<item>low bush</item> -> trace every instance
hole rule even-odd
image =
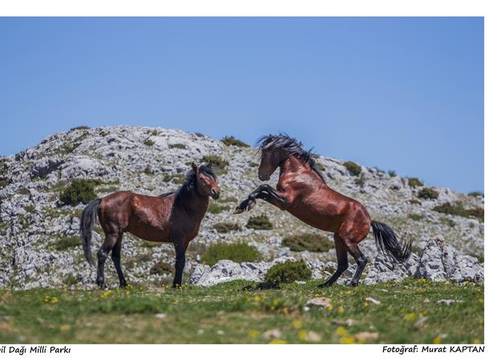
[[[415,221],[419,221],[423,220],[424,216],[420,214],[417,213],[413,213],[408,215],[409,218]]]
[[[153,275],[162,275],[168,273],[173,273],[174,269],[172,265],[166,262],[162,261],[155,263],[150,269],[150,274]]]
[[[63,205],[70,205],[74,206],[80,203],[85,204],[97,198],[95,191],[95,187],[101,183],[96,180],[76,179],[71,182],[60,194],[59,199]]]
[[[388,173],[389,176],[392,177],[396,177],[397,175],[396,171],[392,170],[389,170]]]
[[[310,279],[312,274],[310,270],[303,260],[298,261],[289,261],[279,264],[272,266],[267,272],[265,276],[265,282],[273,285],[277,285],[283,283],[290,283],[296,281],[304,281]]]
[[[226,211],[230,209],[231,208],[227,205],[222,205],[219,203],[215,201],[211,201],[208,207],[207,211],[210,213],[214,214],[218,214],[224,211]]]
[[[81,246],[81,241],[79,236],[75,235],[76,236],[63,236],[59,237],[57,241],[54,245],[54,249],[58,251],[62,251]]]
[[[176,184],[183,184],[184,180],[185,180],[185,176],[181,174],[164,174],[163,179],[163,181],[168,183],[171,182],[175,183]]]
[[[484,197],[484,194],[482,192],[478,191],[472,191],[474,192],[470,192],[469,191],[468,196],[477,197]]]
[[[225,174],[226,170],[226,169],[229,164],[226,160],[216,155],[206,155],[200,160],[203,162],[211,166],[215,172],[219,175]]]
[[[408,185],[413,188],[420,187],[424,185],[422,181],[419,178],[413,177],[412,178],[408,178]]]
[[[417,195],[417,197],[422,199],[433,200],[438,198],[439,196],[439,192],[431,188],[425,187],[421,189],[420,189]]]
[[[213,228],[218,232],[221,233],[227,233],[232,231],[236,231],[240,230],[240,225],[236,223],[224,222],[220,222],[222,223],[218,223],[214,224]]]
[[[171,144],[170,143],[169,148],[174,149],[187,149],[187,146],[185,144],[179,143],[174,143],[176,144]]]
[[[446,214],[464,217],[469,218],[475,218],[481,221],[484,221],[484,209],[480,207],[466,208],[460,202],[453,204],[448,202],[441,205],[436,206],[431,210],[438,212]]]
[[[221,243],[217,243],[212,245],[208,247],[206,251],[201,258],[202,262],[211,266],[212,266],[220,260],[229,260],[240,263],[243,262],[253,262],[261,260],[261,255],[256,248],[247,244],[243,243],[235,243],[229,244]]]
[[[361,166],[356,163],[352,161],[347,161],[343,163],[344,166],[348,171],[351,176],[357,176],[361,173],[362,169]]]
[[[148,146],[152,146],[156,143],[154,141],[148,138],[149,139],[144,140],[144,145]]]
[[[8,178],[4,177],[0,177],[0,189],[1,189],[7,186],[8,184],[9,186],[10,180]]]
[[[238,139],[233,136],[226,136],[221,139],[221,140],[226,146],[230,146],[245,147],[245,148],[250,146],[249,145],[242,141]]]
[[[318,234],[312,233],[305,233],[301,234],[293,235],[285,237],[282,242],[282,245],[290,248],[290,250],[298,252],[302,251],[321,252],[326,252],[333,248],[333,243],[326,237]]]
[[[274,227],[273,226],[268,217],[264,214],[260,215],[254,216],[251,216],[249,219],[246,225],[247,229],[248,228],[259,230],[270,230]]]

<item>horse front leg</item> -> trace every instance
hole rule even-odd
[[[185,265],[185,255],[187,247],[187,244],[184,244],[184,241],[179,242],[175,247],[176,254],[175,269],[175,273],[173,283],[173,288],[180,288],[182,284],[182,280],[183,272]]]
[[[238,214],[246,211],[250,211],[254,207],[256,203],[256,199],[260,199],[265,201],[281,209],[282,210],[286,209],[288,202],[286,196],[274,189],[270,185],[265,184],[261,185],[255,190],[248,195],[247,199],[241,202],[235,210],[234,213]]]

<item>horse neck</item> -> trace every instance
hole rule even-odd
[[[198,216],[203,217],[208,207],[209,197],[200,195],[194,185],[191,189],[182,191],[177,195],[175,202],[180,205],[186,210],[195,218]]]
[[[292,155],[285,159],[280,166],[280,177],[287,175],[287,176],[297,174],[307,174],[322,183],[323,182],[319,175],[312,168],[309,164],[303,162],[303,161]]]

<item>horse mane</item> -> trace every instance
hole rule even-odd
[[[196,173],[191,169],[186,175],[184,183],[175,191],[172,191],[159,195],[160,198],[168,197],[169,196],[175,194],[175,201],[181,201],[186,195],[194,190],[196,183]],[[200,173],[201,172],[216,179],[216,176],[212,168],[208,165],[203,164],[199,166]]]
[[[302,143],[296,139],[291,137],[286,134],[281,133],[278,135],[271,135],[271,134],[263,136],[257,141],[257,145],[259,150],[284,150],[287,154],[292,155],[296,157],[304,163],[309,165],[319,176],[324,182],[326,182],[313,157],[312,148],[308,150],[305,150]]]

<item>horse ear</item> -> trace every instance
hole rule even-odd
[[[196,173],[198,169],[197,165],[193,162],[191,164],[192,170]]]

